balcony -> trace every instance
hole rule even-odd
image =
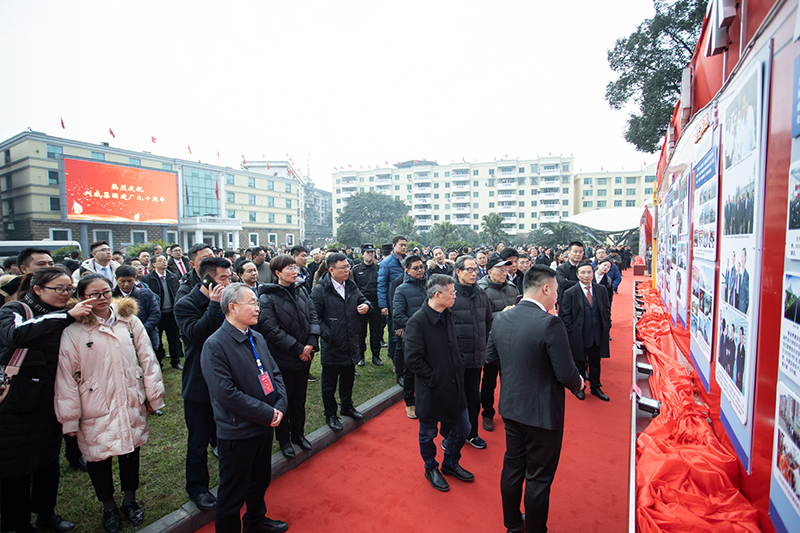
[[[430,228],[432,222],[430,216],[429,216],[425,218],[418,218],[414,221],[415,227],[426,226]]]
[[[543,177],[546,176],[560,176],[560,165],[555,165],[555,168],[546,168],[551,165],[540,165],[539,170],[539,175]]]
[[[516,178],[517,176],[516,168],[515,168],[511,170],[506,170],[500,169],[497,174],[497,177],[501,178],[510,177]]]
[[[431,202],[430,194],[423,195],[421,194],[417,194],[414,198],[414,203],[417,204],[430,204]]]
[[[497,196],[498,201],[515,201],[517,200],[517,196],[516,192],[500,192]]]
[[[390,183],[392,179],[392,175],[390,174],[382,174],[380,175],[376,175],[375,182],[378,184],[386,184]]]
[[[507,224],[516,224],[517,220],[516,213],[514,213],[510,214],[504,215],[504,225]]]
[[[430,216],[432,213],[432,209],[428,207],[415,207],[413,211],[413,215],[416,217],[419,216],[423,216],[425,215]]]
[[[498,183],[498,188],[501,190],[512,190],[516,189],[517,185],[516,179],[507,179],[505,180],[501,179]]]
[[[358,191],[354,188],[351,190],[343,190],[342,193],[342,198],[348,198],[356,194],[357,192]]]
[[[413,176],[412,180],[414,183],[429,182],[430,182],[431,178],[431,176],[430,172],[425,172],[415,173]]]
[[[415,193],[430,193],[432,190],[431,184],[428,181],[427,183],[419,184],[414,183],[414,189],[413,189]]]
[[[556,187],[560,186],[560,179],[558,178],[541,178],[539,182],[540,186],[543,187]]]
[[[517,211],[517,207],[516,202],[512,203],[498,205],[498,209],[497,207],[499,213],[513,213]]]
[[[503,231],[504,231],[510,236],[516,236],[518,232],[517,228],[515,227],[511,228],[504,228]]]
[[[452,222],[456,225],[470,225],[471,221],[469,216],[464,216],[466,217],[454,217]]]
[[[559,216],[540,216],[539,219],[540,223],[557,222],[561,221]]]
[[[468,214],[472,211],[468,205],[466,206],[453,206],[451,211],[453,212],[451,213],[464,213]]]
[[[542,200],[559,200],[560,198],[560,193],[557,193],[550,192],[546,193],[540,193],[538,197]]]
[[[470,190],[470,186],[468,181],[458,181],[453,183],[451,190],[454,192],[469,192]]]

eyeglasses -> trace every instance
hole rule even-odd
[[[88,299],[93,299],[91,298],[100,299],[108,299],[110,298],[112,294],[112,290],[107,290],[99,293],[95,293],[87,294],[86,297]]]
[[[235,302],[236,304],[241,305],[248,305],[257,308],[261,307],[260,306],[258,301],[249,301],[247,302]]]
[[[438,293],[449,296],[455,296],[456,294],[455,288],[454,290],[450,291],[437,291]]]
[[[423,268],[425,267],[417,265],[419,266],[409,267],[410,272],[411,271],[416,271],[423,270]]]
[[[472,267],[469,267],[462,269],[462,271],[470,273],[474,273],[477,272],[477,269]]]
[[[349,266],[337,267],[332,267],[339,270],[350,270],[350,266],[348,265]]]
[[[284,270],[291,272],[293,271],[298,272],[300,271],[300,268],[298,266],[294,265],[292,266],[288,266],[283,269]]]
[[[97,248],[99,249],[95,249],[94,252],[109,252],[113,251],[109,248]]]
[[[74,292],[74,288],[70,286],[71,287],[48,287],[44,286],[41,288],[53,290],[55,293],[60,294],[71,294]]]

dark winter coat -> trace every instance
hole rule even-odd
[[[445,309],[442,315],[426,304],[410,318],[404,332],[405,352],[405,365],[415,376],[416,414],[420,420],[428,422],[447,420],[456,420],[462,411],[467,408],[464,386],[464,360],[459,351],[455,326],[449,309]]]
[[[378,307],[378,280],[379,268],[378,264],[374,262],[370,265],[360,262],[351,269],[351,277],[365,297],[372,303],[374,307]]]
[[[268,284],[263,287],[259,298],[260,308],[258,324],[255,329],[262,333],[267,342],[271,355],[281,369],[289,371],[298,371],[310,365],[310,361],[300,361],[299,356],[308,344],[318,349],[318,340],[320,333],[320,321],[313,303],[303,287],[295,285],[287,287],[277,284]]]
[[[456,299],[451,311],[457,332],[459,348],[464,358],[466,368],[481,368],[486,360],[486,348],[488,336],[493,322],[493,314],[491,304],[488,296],[484,290],[474,285],[465,285],[456,281],[454,285],[456,292]]]
[[[140,281],[147,284],[153,292],[155,294],[159,297],[159,300],[163,307],[164,296],[162,286],[157,271],[152,271],[147,275],[142,277]],[[172,300],[172,305],[174,306],[177,299],[177,294],[180,284],[179,277],[169,270],[165,270],[166,283]]]
[[[193,288],[201,283],[201,279],[194,269],[192,269],[180,279],[180,285],[177,292],[175,300],[176,302],[191,292]]]
[[[422,307],[427,300],[426,283],[426,278],[418,280],[406,273],[403,278],[403,283],[398,286],[395,292],[393,300],[393,306],[392,325],[395,330],[405,328],[407,323],[413,314]]]
[[[142,323],[154,349],[158,347],[158,325],[161,318],[160,301],[152,290],[148,289],[146,283],[143,288],[135,287],[128,296],[134,298],[138,304],[138,312],[137,316]],[[123,296],[122,292],[118,286],[113,289],[112,295],[116,298]]]
[[[207,386],[201,370],[201,356],[203,345],[206,341],[223,323],[223,316],[219,302],[212,301],[202,292],[198,286],[175,304],[173,311],[174,316],[184,343],[185,362],[182,377],[182,396],[184,400],[209,403],[210,399]]]
[[[484,290],[489,298],[492,308],[494,317],[509,305],[515,305],[516,299],[519,294],[517,287],[506,279],[503,284],[498,284],[492,281],[490,276],[488,275],[477,281],[476,285]]]
[[[38,471],[45,465],[58,459],[62,438],[62,428],[56,417],[54,407],[54,391],[60,338],[63,330],[75,320],[63,310],[42,303],[38,298],[25,295],[22,300],[31,308],[34,319],[26,320],[24,310],[19,302],[10,302],[0,309],[0,364],[6,365],[17,348],[28,348],[28,353],[17,375],[13,378],[10,392],[0,407],[0,479],[32,474]]]
[[[378,287],[378,299],[380,308],[387,308],[389,304],[389,287],[394,280],[404,274],[404,270],[402,264],[402,259],[397,257],[393,251],[389,256],[385,258],[381,261],[379,266]]]
[[[334,287],[330,276],[323,276],[312,291],[311,297],[321,324],[321,364],[329,366],[343,366],[355,364],[360,360],[359,340],[360,336],[360,321],[357,307],[362,304],[370,305],[368,301],[358,289],[354,282],[349,279],[345,280],[345,300],[341,297]]]

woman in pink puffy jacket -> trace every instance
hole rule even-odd
[[[163,407],[164,388],[160,369],[147,333],[137,316],[138,306],[133,298],[122,298],[111,301],[112,286],[110,280],[100,274],[89,274],[80,279],[77,289],[79,299],[92,301],[92,312],[65,329],[61,338],[55,393],[56,414],[65,434],[77,436],[96,495],[103,505],[103,529],[109,533],[121,530],[120,513],[115,500],[112,476],[112,458],[116,456],[119,462],[121,487],[124,493],[122,508],[125,517],[133,526],[143,523],[143,512],[136,501],[135,493],[139,484],[139,448],[148,440],[147,413]]]

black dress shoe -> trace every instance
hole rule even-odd
[[[382,341],[381,340],[380,346],[383,348],[388,348],[388,344],[386,342]]]
[[[295,452],[292,446],[288,441],[283,443],[279,443],[280,450],[285,457],[290,459],[295,457]]]
[[[35,522],[37,528],[48,529],[58,532],[64,532],[71,531],[76,525],[72,522],[64,519],[58,515],[54,515],[48,519],[43,519],[40,515]]]
[[[591,390],[591,394],[597,396],[600,400],[608,402],[610,399],[600,388],[596,388],[596,389]]]
[[[194,502],[198,509],[205,511],[212,510],[216,508],[216,499],[210,492],[206,492],[190,499]]]
[[[338,417],[334,415],[334,416],[327,417],[326,422],[330,429],[334,431],[342,431],[343,427]]]
[[[182,371],[185,368],[179,363],[172,363],[171,365],[174,369]]]
[[[396,378],[396,381],[399,386],[404,387],[404,377],[402,376],[400,376]]]
[[[115,508],[109,511],[105,511],[103,515],[103,523],[102,523],[104,532],[109,533],[118,533],[121,529],[121,522],[119,510],[116,506]]]
[[[474,480],[474,475],[470,472],[466,470],[457,463],[453,465],[442,464],[441,469],[442,474],[451,475],[462,481],[469,482]]]
[[[123,504],[121,508],[124,515],[127,521],[131,524],[135,526],[141,525],[144,521],[143,512],[142,510],[136,502],[131,503],[133,504],[127,505]]]
[[[348,416],[356,420],[362,420],[364,419],[364,415],[355,409],[355,408],[344,411],[343,409],[342,413],[343,415]]]
[[[577,399],[581,400],[585,400],[585,391],[582,389],[575,395]]]
[[[309,451],[312,449],[312,445],[308,439],[304,437],[303,437],[298,440],[292,440],[293,443],[301,447],[301,449],[306,450],[304,451]]]
[[[307,380],[310,382],[316,382],[319,378],[316,376],[310,373],[309,372]]]
[[[286,522],[271,519],[267,517],[264,517],[263,521],[254,527],[243,527],[243,533],[282,533],[287,531],[289,526]]]
[[[378,357],[373,356],[372,361],[373,364],[377,366],[384,366],[384,362]]]
[[[438,468],[433,468],[431,469],[426,469],[424,474],[426,479],[430,482],[431,486],[437,490],[444,492],[449,491],[450,489],[449,485],[442,475]]]
[[[69,461],[69,463],[72,467],[87,473],[88,469],[87,468],[85,459],[81,455],[79,458],[75,460]]]
[[[363,357],[357,362],[357,366],[361,367],[365,366],[365,359]]]

